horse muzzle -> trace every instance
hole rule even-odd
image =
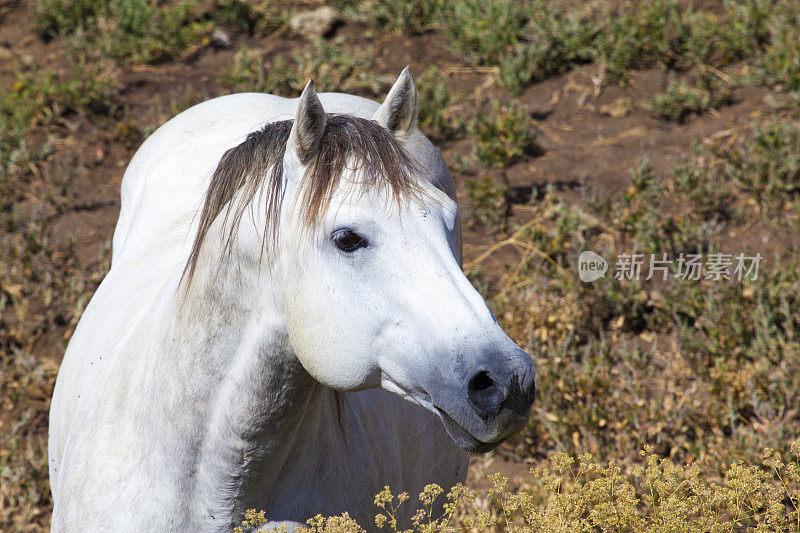
[[[493,449],[526,426],[535,395],[535,373],[532,361],[526,353],[520,349],[514,358],[499,358],[503,363],[480,365],[464,382],[458,389],[442,394],[431,394],[433,404],[447,432],[458,446],[473,453],[484,453]]]

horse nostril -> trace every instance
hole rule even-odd
[[[467,390],[468,402],[473,409],[482,419],[486,419],[499,413],[507,397],[507,391],[500,385],[485,371],[480,371],[471,378],[467,385]]]
[[[473,377],[470,381],[469,386],[471,391],[482,392],[496,385],[493,379],[489,376],[488,372],[482,371],[473,376]]]

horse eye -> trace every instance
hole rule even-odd
[[[367,246],[367,241],[353,231],[348,229],[344,229],[338,231],[333,234],[333,240],[335,245],[341,250],[348,253],[353,252],[356,250]]]

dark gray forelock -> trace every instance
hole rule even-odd
[[[358,161],[363,187],[386,187],[397,203],[404,196],[421,196],[423,192],[416,174],[420,168],[393,134],[375,121],[342,114],[319,115],[316,111],[298,109],[298,113],[310,112],[309,120],[324,120],[324,132],[318,142],[319,146],[309,158],[299,189],[302,195],[303,221],[306,227],[313,227],[324,214],[333,193],[337,188],[349,162]],[[266,224],[263,246],[269,244],[268,255],[275,248],[284,176],[283,160],[293,120],[270,123],[260,130],[250,134],[243,143],[227,151],[221,159],[211,179],[200,216],[199,226],[184,273],[190,282],[198,261],[203,242],[215,220],[225,210],[224,224],[228,231],[224,249],[230,251],[244,210],[261,190],[266,202]]]

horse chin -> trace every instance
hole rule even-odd
[[[459,448],[472,453],[479,454],[491,451],[503,443],[507,439],[503,438],[494,442],[484,442],[474,437],[460,425],[449,415],[445,411],[438,407],[436,407],[439,416],[448,434]]]

